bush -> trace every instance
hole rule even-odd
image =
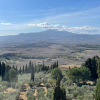
[[[54,79],[50,79],[49,82],[52,86],[53,83],[56,83],[56,80]]]
[[[50,83],[46,83],[45,85],[47,89],[50,87]]]
[[[72,100],[74,98],[73,94],[66,94],[66,100]]]
[[[76,100],[83,100],[84,96],[82,96],[78,95],[76,98]]]
[[[38,92],[37,95],[37,99],[40,100],[44,100],[45,96],[43,95],[46,93],[42,92]]]
[[[14,88],[15,88],[16,84],[15,82],[11,82],[11,87]]]
[[[0,92],[0,100],[3,100],[3,94],[4,93]]]
[[[39,84],[43,83],[39,80],[35,80],[34,83],[37,87],[41,85]]]
[[[29,96],[31,96],[35,93],[35,89],[28,89],[27,93],[26,94],[27,98]]]
[[[48,89],[47,94],[46,96],[50,99],[52,99],[52,94],[54,90],[52,89]]]
[[[33,81],[29,81],[28,84],[30,87],[31,89],[35,84]]]
[[[40,93],[41,92],[45,92],[44,88],[37,88],[37,92]]]
[[[21,84],[20,83],[16,83],[15,87],[16,89],[20,89],[21,88]]]
[[[29,95],[27,98],[27,100],[35,100],[35,99],[34,95]]]

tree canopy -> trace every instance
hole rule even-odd
[[[52,78],[57,80],[57,78],[59,75],[61,79],[63,76],[60,69],[58,68],[54,68],[51,72],[51,76]]]
[[[89,68],[84,67],[80,67],[78,68],[71,68],[67,73],[67,77],[73,81],[76,82],[78,81],[79,83],[79,79],[82,79],[84,83],[84,81],[90,79],[91,72],[90,72]]]

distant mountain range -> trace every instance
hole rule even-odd
[[[96,44],[100,43],[100,35],[93,35],[81,34],[77,34],[69,32],[63,31],[52,30],[49,30],[40,32],[36,33],[21,33],[18,35],[1,36],[0,37],[0,44],[23,44],[34,43],[42,41],[48,42],[59,43],[89,43],[90,45],[90,43],[94,44],[92,43]]]

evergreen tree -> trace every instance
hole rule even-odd
[[[36,62],[35,64],[35,73],[36,71]]]
[[[57,61],[57,68],[58,66],[58,59]]]
[[[17,65],[16,67],[16,71],[18,72]]]
[[[21,73],[21,68],[20,66],[19,73],[20,75]]]
[[[23,74],[24,72],[24,64],[23,66]]]
[[[29,73],[31,73],[31,67],[32,65],[30,60],[29,65]]]
[[[34,80],[34,67],[32,62],[31,71],[31,80],[35,81]]]
[[[15,66],[13,64],[13,69],[16,70]]]
[[[25,69],[25,73],[27,73],[28,72],[27,65],[26,63]]]
[[[5,74],[5,69],[6,67],[4,61],[2,64],[2,68],[1,72],[2,80],[3,81]]]
[[[2,68],[1,61],[0,63],[0,76],[2,75],[1,72]]]
[[[60,79],[61,81],[60,76],[58,76],[56,83],[56,87],[54,89],[53,96],[53,100],[66,100],[66,92],[64,88],[60,88]]]

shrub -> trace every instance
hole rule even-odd
[[[35,99],[34,95],[29,95],[27,98],[27,100],[35,100]]]
[[[72,100],[74,96],[72,95],[74,94],[66,94],[66,100]]]
[[[50,87],[50,83],[46,83],[45,85],[47,89]]]
[[[35,84],[33,81],[29,81],[28,84],[30,87],[31,89]]]
[[[11,87],[14,88],[15,88],[16,84],[15,82],[11,82]]]
[[[3,94],[4,93],[0,92],[0,100],[3,100]]]
[[[27,93],[26,94],[27,98],[29,96],[32,96],[34,94],[35,90],[36,89],[28,89]]]
[[[43,95],[46,93],[42,92],[38,92],[37,95],[37,99],[40,100],[44,100],[45,96]]]
[[[48,89],[47,94],[46,96],[50,99],[52,99],[52,95],[54,90],[52,89]]]
[[[40,93],[41,92],[45,92],[44,88],[37,88],[37,92]]]
[[[42,82],[39,80],[35,80],[34,84],[38,87],[38,85],[39,87]]]
[[[83,98],[83,94],[82,96],[78,95],[76,98],[76,100],[83,100],[84,96]]]
[[[50,79],[49,82],[52,86],[53,83],[56,83],[56,80],[54,79]]]

